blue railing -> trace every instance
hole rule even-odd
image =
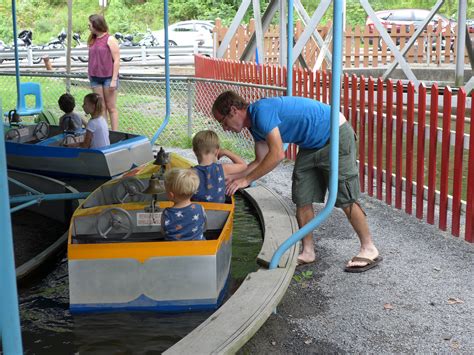
[[[335,205],[338,187],[338,172],[339,124],[340,91],[341,87],[340,79],[342,68],[342,30],[343,26],[342,19],[342,0],[335,0],[333,7],[333,55],[332,66],[331,103],[330,155],[329,197],[324,209],[313,219],[307,224],[292,235],[279,247],[273,256],[270,265],[270,270],[277,267],[282,256],[288,249],[303,238],[307,234],[311,232],[321,224],[330,214]],[[287,94],[291,96],[292,84],[292,64],[290,52],[293,47],[292,41],[293,21],[293,0],[288,0],[288,46],[287,85],[288,89]]]
[[[3,124],[0,124],[0,224],[1,228],[0,233],[0,283],[1,287],[0,296],[0,331],[2,342],[3,351],[6,355],[15,354],[22,354],[21,330],[20,326],[18,300],[15,269],[10,210],[7,171],[7,167]],[[2,117],[1,103],[0,101],[0,117]]]
[[[169,57],[169,53],[168,30],[168,0],[164,0],[164,33],[165,65],[165,83],[166,89],[165,87],[166,97],[166,112],[165,119],[154,135],[151,140],[151,144],[154,145],[154,144],[162,132],[166,127],[169,121],[170,115],[170,80]]]

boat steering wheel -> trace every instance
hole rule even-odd
[[[49,136],[50,128],[49,124],[43,120],[36,125],[34,129],[33,134],[37,139],[41,141],[45,139]]]
[[[106,240],[111,232],[120,233],[124,233],[121,239],[126,239],[130,236],[133,231],[133,224],[132,219],[128,211],[124,209],[116,207],[112,207],[104,210],[99,214],[96,223],[96,229],[99,235]]]
[[[16,142],[20,142],[21,136],[19,129],[15,128],[11,129],[5,134],[5,140],[10,141]]]
[[[77,137],[73,134],[65,134],[65,135],[61,143],[61,146],[67,146],[72,143],[78,143]]]
[[[132,202],[137,202],[141,200],[142,192],[145,188],[144,183],[139,179],[135,177],[129,177],[123,179],[115,184],[114,185],[112,191],[113,196],[115,200],[121,203]]]

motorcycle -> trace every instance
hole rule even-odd
[[[73,34],[73,39],[75,40],[76,44],[75,48],[87,48],[87,44],[83,43],[81,40],[80,34],[76,33]],[[78,60],[85,63],[88,62],[88,57],[86,56],[81,56],[77,57],[72,57],[73,60]]]
[[[49,42],[41,48],[46,49],[64,49],[66,48],[66,44],[67,34],[64,30],[62,30],[55,39]],[[72,37],[75,42],[76,46],[74,47],[79,48],[85,48],[88,46],[87,45],[81,42],[81,39],[79,34],[78,33],[74,33]],[[82,62],[86,62],[88,61],[88,57],[72,57],[72,59],[76,61],[79,60]],[[52,59],[59,58],[57,57],[49,57]]]
[[[143,38],[139,41],[139,46],[154,47],[160,46],[159,40],[158,39],[149,28]],[[160,55],[157,56],[163,59],[164,57]]]
[[[121,48],[140,47],[140,44],[138,43],[133,42],[133,36],[129,34],[125,35],[125,36],[120,33],[121,32],[117,32],[113,35],[117,40],[119,43],[119,48]],[[121,60],[125,62],[129,62],[134,59],[132,58],[134,57],[122,57]]]
[[[19,50],[38,49],[42,47],[32,45],[32,32],[29,30],[23,30],[18,34],[18,38],[17,42]],[[14,52],[14,46],[13,44],[9,46],[4,43],[5,42],[0,41],[0,51],[10,52]],[[42,59],[41,57],[33,57],[32,60],[34,64],[40,63]],[[14,60],[14,58],[10,59],[0,59],[0,64],[5,60]]]

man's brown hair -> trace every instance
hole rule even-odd
[[[212,109],[212,113],[215,117],[215,113],[219,113],[220,115],[225,116],[229,114],[232,106],[234,106],[238,109],[245,109],[250,105],[247,101],[234,91],[229,90],[222,93],[218,96],[213,105]]]

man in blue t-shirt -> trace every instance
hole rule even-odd
[[[250,104],[233,91],[225,91],[217,98],[212,108],[212,112],[215,118],[222,126],[224,130],[239,132],[245,128],[249,129],[255,141],[255,160],[249,164],[246,170],[227,183],[227,193],[232,194],[273,170],[285,156],[283,147],[284,143],[293,143],[299,146],[292,179],[292,198],[297,207],[296,215],[300,228],[314,218],[313,202],[323,203],[326,194],[329,178],[329,166],[330,106],[311,99],[299,97],[278,97],[262,99]],[[359,253],[348,262],[345,268],[346,272],[363,272],[377,265],[382,259],[372,240],[365,213],[357,202],[360,192],[356,153],[355,132],[341,113],[339,122],[340,126],[338,188],[336,207],[340,207],[345,213],[359,237],[361,245]],[[312,232],[303,238],[303,249],[298,258],[298,264],[307,264],[315,261],[315,255]]]

